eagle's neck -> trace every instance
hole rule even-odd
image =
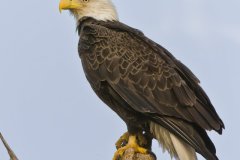
[[[72,11],[73,14],[76,19],[77,22],[84,17],[90,17],[100,21],[118,21],[118,15],[116,10],[113,4],[112,4],[108,2],[107,4],[101,3],[97,5],[95,4],[91,6],[90,6],[91,4],[85,9],[80,10],[76,11]]]

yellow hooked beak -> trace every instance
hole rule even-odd
[[[76,9],[80,9],[78,8],[82,7],[81,2],[80,4],[78,0],[61,0],[59,4],[59,8],[60,14],[62,10]]]

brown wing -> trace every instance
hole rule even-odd
[[[89,68],[95,73],[87,73],[91,80],[96,79],[107,82],[112,88],[120,96],[129,104],[128,107],[160,123],[171,131],[184,139],[197,150],[203,145],[198,140],[204,139],[204,143],[210,146],[208,149],[215,153],[215,148],[203,129],[211,130],[213,129],[221,133],[224,126],[207,96],[200,86],[198,80],[187,67],[177,60],[166,50],[157,44],[148,39],[140,32],[125,25],[118,22],[98,22],[85,24],[81,32],[81,45],[79,51],[87,52],[85,59],[84,66]],[[193,136],[188,130],[194,129]],[[98,54],[90,54],[93,52]]]
[[[144,114],[155,114],[161,116],[168,116],[181,119],[191,123],[196,123],[201,127],[208,130],[214,129],[219,132],[221,132],[223,125],[207,96],[198,84],[198,80],[191,72],[191,71],[173,57],[169,52],[137,32],[136,33],[122,30],[112,27],[111,30],[100,25],[92,25],[86,26],[84,31],[95,36],[91,39],[88,38],[87,44],[94,40],[95,46],[95,52],[100,52],[101,54],[97,57],[93,57],[89,56],[90,63],[95,70],[99,70],[99,75],[102,80],[106,80],[119,95],[127,101],[133,109]]]

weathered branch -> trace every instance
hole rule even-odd
[[[122,158],[122,160],[156,160],[156,156],[152,154],[144,154],[136,153],[135,154],[134,149],[130,148],[131,149],[126,150]]]
[[[8,153],[10,157],[10,160],[18,160],[18,159],[10,147],[7,143],[5,139],[4,138],[0,132],[0,138],[2,141],[4,145],[7,150]]]

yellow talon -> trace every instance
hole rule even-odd
[[[118,149],[115,153],[113,159],[114,160],[119,160],[119,158],[121,158],[123,156],[124,152],[130,148],[134,149],[134,150],[136,153],[147,154],[148,150],[147,152],[147,149],[144,148],[139,146],[137,143],[137,139],[136,135],[129,135],[129,137],[127,145]]]
[[[118,149],[126,145],[128,141],[129,137],[129,133],[127,132],[123,134],[115,144],[116,148]]]

